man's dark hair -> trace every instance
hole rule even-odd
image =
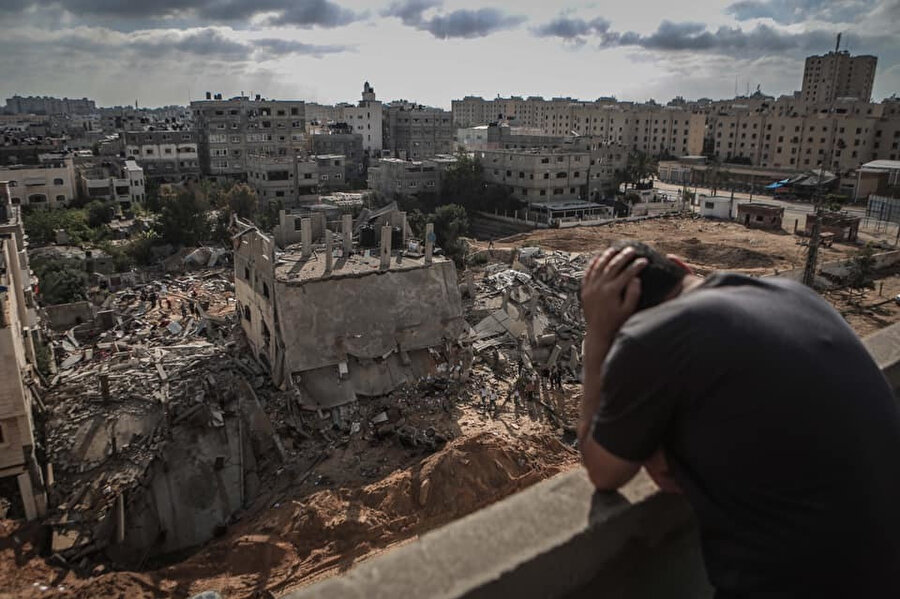
[[[641,281],[641,296],[637,307],[638,311],[655,306],[663,302],[676,287],[680,284],[687,273],[684,268],[649,246],[641,242],[630,240],[620,240],[611,246],[620,251],[630,247],[634,250],[633,259],[644,258],[648,261],[647,266],[640,272],[639,277]]]

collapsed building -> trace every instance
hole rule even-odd
[[[274,240],[251,224],[236,219],[237,232],[234,237],[235,291],[240,322],[257,359],[269,369],[275,385],[298,392],[300,405],[307,409],[327,409],[353,402],[359,397],[384,395],[403,384],[449,368],[462,372],[468,369],[468,352],[457,343],[466,329],[454,263],[434,254],[434,237],[430,224],[424,245],[409,242],[405,213],[391,209],[358,219],[360,243],[354,242],[354,224],[349,214],[325,227],[315,226],[311,217],[300,218],[300,244],[278,248]],[[361,247],[378,243],[379,251]]]

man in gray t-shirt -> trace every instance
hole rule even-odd
[[[591,263],[583,281],[582,300],[586,322],[584,392],[579,438],[584,462],[593,483],[607,491],[627,483],[643,464],[664,490],[683,492],[697,514],[708,573],[720,597],[899,596],[900,549],[900,411],[891,389],[861,342],[839,314],[811,290],[788,280],[718,273],[702,280],[674,257],[665,258],[641,243],[613,247]]]

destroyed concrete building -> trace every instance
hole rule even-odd
[[[281,449],[253,388],[264,379],[256,362],[241,359],[232,331],[231,308],[229,270],[221,269],[110,294],[97,319],[51,334],[57,369],[44,394],[46,448],[51,507],[49,519],[53,558],[70,567],[86,567],[93,555],[104,554],[116,564],[133,566],[147,559],[200,545],[225,528],[256,495],[264,464],[278,464]]]
[[[340,236],[333,234],[334,222],[315,236],[312,219],[301,219],[301,245],[277,249],[275,240],[248,223],[236,220],[239,230],[235,236],[235,293],[242,327],[257,358],[269,368],[274,382],[283,388],[295,388],[302,406],[309,409],[327,409],[355,401],[358,397],[384,395],[405,382],[411,382],[432,374],[437,366],[434,355],[445,352],[459,358],[443,361],[441,367],[466,367],[462,352],[455,346],[465,328],[454,263],[444,258],[432,255],[434,240],[426,242],[423,256],[407,252],[406,227],[381,226],[380,252],[359,249],[353,239],[353,222],[349,214],[340,220]]]
[[[44,515],[46,508],[46,497],[42,470],[35,454],[35,440],[32,404],[40,399],[35,395],[36,368],[35,341],[33,337],[37,331],[33,297],[31,293],[31,276],[25,247],[24,234],[18,206],[10,206],[8,194],[0,199],[0,495],[8,498],[17,494],[26,519],[31,520]],[[13,480],[16,488],[12,493],[8,492]]]
[[[834,240],[851,242],[857,240],[861,217],[849,214],[845,212],[832,212],[826,211],[821,214],[820,232],[833,234]],[[813,231],[815,216],[814,214],[807,214],[805,218],[805,231],[807,235],[811,235]]]

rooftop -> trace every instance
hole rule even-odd
[[[875,160],[861,165],[860,170],[867,171],[897,170],[900,170],[900,161],[894,160]]]
[[[289,246],[284,253],[276,255],[275,276],[277,280],[287,283],[304,283],[311,280],[326,278],[358,277],[379,273],[380,261],[378,249],[363,250],[361,254],[354,254],[346,258],[335,256],[333,263],[333,269],[329,276],[325,272],[326,260],[323,247],[313,253],[311,257],[304,260],[299,246]],[[424,257],[402,257],[395,252],[391,257],[389,271],[411,270],[426,267]],[[433,256],[434,263],[448,262],[444,258]],[[335,250],[340,246],[340,238],[335,235]]]

